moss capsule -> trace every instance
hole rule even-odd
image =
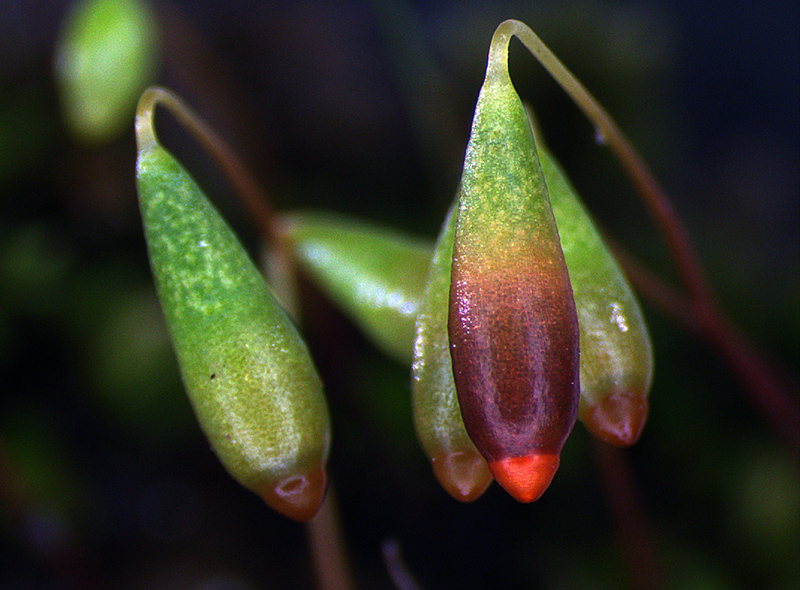
[[[179,362],[183,380],[202,429],[225,468],[240,483],[263,497],[269,506],[291,518],[304,521],[314,515],[324,496],[330,433],[328,413],[320,381],[303,340],[270,291],[240,243],[185,170],[150,136],[139,133],[140,151],[137,166],[137,182],[149,256],[157,291]]]
[[[68,15],[56,46],[55,72],[59,85],[62,106],[67,127],[77,140],[90,144],[100,144],[112,140],[129,128],[139,96],[156,75],[159,58],[158,29],[154,13],[149,3],[144,0],[83,0],[74,4]]]
[[[641,310],[633,292],[610,251],[603,242],[588,213],[556,162],[544,149],[539,148],[539,157],[547,185],[573,290],[580,331],[580,393],[579,418],[594,436],[617,446],[629,446],[639,438],[648,412],[647,396],[652,379],[653,365],[652,347]]]
[[[431,245],[427,242],[418,240],[362,222],[324,213],[296,212],[282,215],[279,227],[301,268],[362,330],[376,345],[393,358],[406,365],[410,364],[415,320],[431,256]]]
[[[444,489],[457,500],[467,502],[477,499],[491,483],[492,477],[485,460],[467,434],[461,414],[453,378],[447,324],[453,242],[456,216],[454,207],[448,214],[437,242],[417,317],[411,389],[416,432],[424,451],[431,461],[434,474]]]
[[[560,451],[576,419],[579,389],[579,341],[578,322],[569,277],[527,116],[509,77],[507,67],[507,40],[494,39],[485,80],[479,95],[464,164],[454,242],[448,324],[454,378],[462,415],[468,434],[486,460],[495,479],[518,501],[529,502],[538,498],[548,486],[558,466]]]

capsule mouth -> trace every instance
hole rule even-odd
[[[648,402],[644,395],[637,393],[627,391],[613,394],[593,406],[588,407],[582,416],[582,420],[587,429],[597,438],[609,444],[619,447],[628,447],[636,443],[642,433],[649,409]]]
[[[324,469],[306,474],[294,474],[279,481],[273,486],[266,486],[260,491],[260,495],[267,505],[278,512],[296,521],[306,521],[312,518],[319,509],[325,496],[327,479]]]
[[[544,492],[549,486],[558,468],[560,459],[558,454],[546,453],[534,453],[529,455],[505,458],[487,463],[489,469],[497,482],[516,500],[523,503],[529,503],[539,499]]]
[[[432,467],[435,476],[446,492],[458,501],[466,503],[472,502],[481,496],[492,482],[492,476],[485,460],[475,449],[441,454],[432,458]]]

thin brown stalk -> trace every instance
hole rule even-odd
[[[797,400],[789,392],[798,391],[798,384],[794,382],[721,314],[715,317],[717,310],[694,301],[667,284],[659,277],[643,266],[620,246],[612,241],[613,251],[636,290],[686,329],[707,342],[719,355],[749,394],[751,401],[795,457],[800,457],[800,411]]]
[[[343,540],[343,535],[333,492],[330,488],[320,510],[306,525],[309,548],[313,559],[316,576],[320,590],[352,590],[356,587],[353,580]]]
[[[672,257],[676,262],[686,287],[695,299],[709,298],[707,284],[687,234],[679,220],[670,201],[655,179],[648,167],[610,116],[586,89],[549,49],[531,29],[519,21],[509,20],[499,26],[495,35],[515,35],[567,93],[596,128],[599,136],[617,158],[646,204],[649,211],[664,237]]]
[[[652,531],[652,526],[647,515],[626,451],[595,440],[592,444],[599,477],[623,554],[628,565],[629,585],[632,590],[657,590],[663,587],[663,582],[658,554]]]

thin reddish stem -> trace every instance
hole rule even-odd
[[[313,558],[315,571],[318,585],[321,590],[351,590],[355,588],[344,543],[335,497],[330,485],[328,491],[320,510],[306,525],[310,552]]]
[[[795,457],[800,457],[800,408],[796,399],[789,393],[798,390],[798,384],[778,368],[722,315],[714,316],[716,308],[693,301],[670,286],[642,265],[617,244],[612,242],[615,257],[620,261],[629,279],[637,290],[686,329],[705,341],[717,352],[740,382],[754,404]]]
[[[605,443],[593,439],[592,443],[595,461],[614,525],[623,554],[628,565],[627,570],[630,577],[630,587],[635,590],[657,590],[663,586],[660,563],[652,530],[626,450],[615,448]]]
[[[646,164],[608,113],[530,28],[518,21],[510,20],[501,24],[495,33],[495,39],[508,35],[516,36],[568,94],[596,128],[599,135],[615,155],[646,204],[647,208],[665,239],[671,255],[675,261],[687,288],[695,299],[709,299],[707,283],[687,234],[666,194],[657,182]]]

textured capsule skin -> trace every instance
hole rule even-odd
[[[447,326],[453,244],[456,217],[454,208],[450,209],[437,242],[417,317],[411,387],[415,427],[421,446],[431,461],[435,476],[445,490],[456,499],[463,502],[470,502],[482,495],[493,479],[485,460],[478,451],[466,431],[460,410],[453,377]]]
[[[158,145],[150,144],[138,154],[137,181],[147,244],[158,295],[177,355],[183,380],[202,429],[225,468],[241,484],[262,496],[269,506],[297,521],[313,517],[325,494],[325,465],[331,440],[328,413],[321,383],[303,340],[274,297],[237,238],[175,159]]]
[[[548,188],[553,211],[559,230],[562,248],[572,284],[580,331],[580,393],[579,418],[594,436],[615,446],[630,446],[639,438],[648,412],[647,396],[651,385],[653,369],[653,353],[651,343],[640,307],[631,288],[593,223],[588,213],[555,160],[540,145],[539,158]]]
[[[431,245],[427,242],[413,239],[396,232],[374,227],[366,223],[320,212],[293,212],[281,216],[278,226],[303,271],[345,312],[379,348],[402,364],[410,365],[415,321],[431,257]]]
[[[486,78],[478,99],[462,175],[453,254],[448,325],[454,376],[461,411],[468,434],[486,460],[494,477],[515,498],[526,503],[537,499],[549,484],[557,468],[560,451],[576,419],[579,390],[579,330],[571,285],[527,116],[508,75],[505,55],[490,55]]]

